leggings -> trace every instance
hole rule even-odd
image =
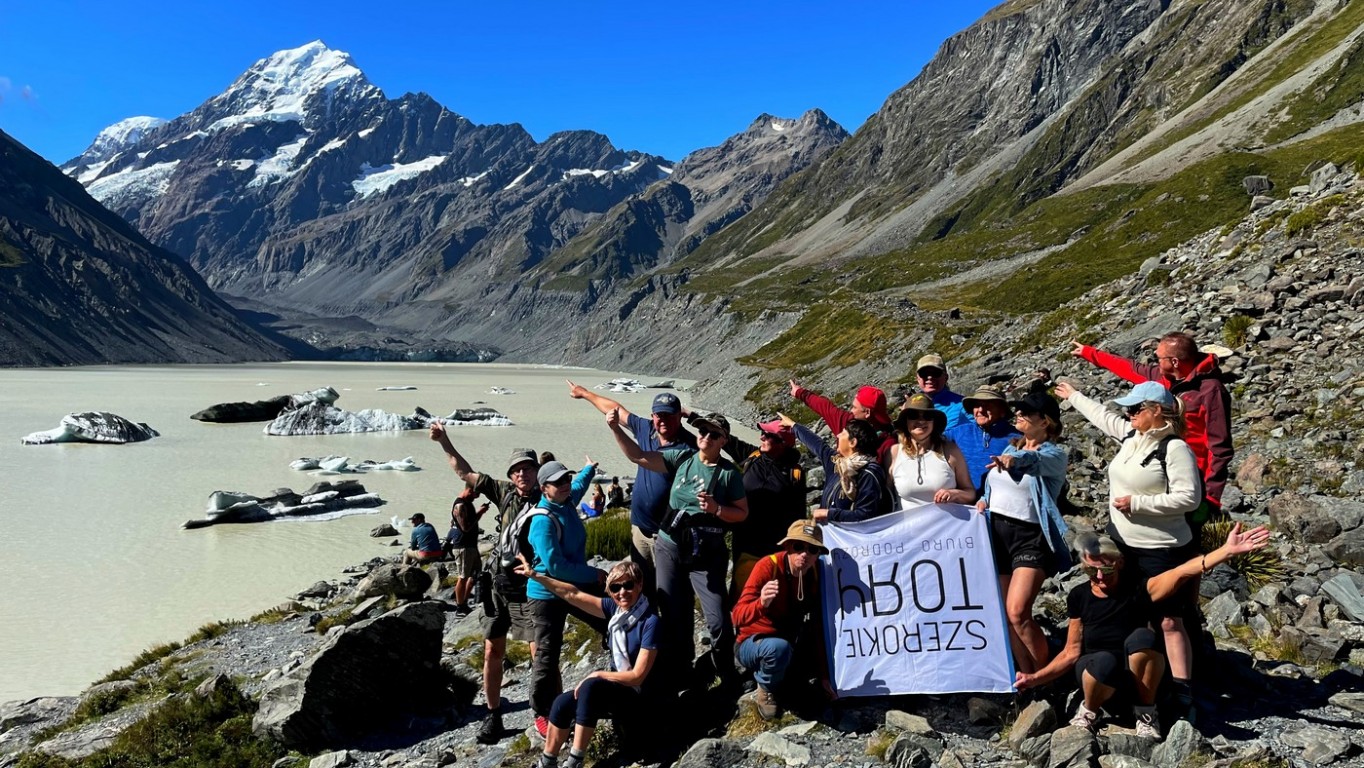
[[[548,718],[553,725],[565,730],[575,723],[582,726],[595,728],[600,719],[616,717],[640,706],[641,694],[632,687],[600,678],[588,678],[582,682],[577,691],[565,691],[555,699]]]

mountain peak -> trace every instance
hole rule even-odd
[[[222,94],[212,100],[215,106],[226,109],[227,115],[213,122],[210,128],[221,128],[245,122],[294,120],[307,123],[310,115],[309,104],[315,97],[343,91],[355,96],[382,95],[355,64],[348,53],[331,49],[319,39],[296,48],[282,50],[258,61],[243,74]]]

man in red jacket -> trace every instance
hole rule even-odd
[[[738,642],[736,653],[739,663],[753,672],[758,687],[756,701],[758,713],[766,720],[776,719],[780,710],[773,692],[779,688],[799,655],[801,663],[812,664],[821,659],[822,619],[817,564],[819,555],[826,552],[820,528],[811,520],[798,520],[790,525],[786,537],[780,541],[781,551],[762,558],[753,569],[732,612],[732,620]]]
[[[835,436],[843,430],[852,419],[863,419],[873,424],[883,439],[877,453],[882,466],[888,468],[891,448],[895,443],[895,438],[884,391],[872,386],[864,386],[859,389],[849,409],[842,409],[829,399],[803,387],[793,379],[789,381],[791,397],[807,406],[823,419]]]
[[[1185,402],[1186,441],[1192,450],[1203,476],[1205,498],[1216,509],[1220,509],[1222,494],[1229,475],[1229,466],[1234,454],[1231,436],[1230,394],[1221,380],[1216,355],[1201,352],[1191,335],[1175,332],[1161,337],[1156,348],[1157,365],[1141,364],[1073,341],[1073,354],[1130,382],[1157,381]]]

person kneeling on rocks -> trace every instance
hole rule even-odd
[[[444,548],[441,538],[433,526],[425,521],[424,513],[415,513],[409,520],[414,526],[411,534],[410,547],[403,555],[402,563],[421,562],[427,562],[441,559],[444,555]]]
[[[618,724],[642,711],[643,697],[642,689],[654,665],[658,650],[659,620],[643,590],[643,571],[638,564],[628,561],[616,564],[606,575],[606,597],[596,597],[571,584],[535,571],[522,555],[516,572],[531,579],[577,610],[606,621],[611,658],[610,670],[593,671],[572,690],[561,693],[554,701],[549,714],[549,726],[543,752],[536,766],[548,768],[558,765],[558,755],[572,732],[570,752],[562,768],[577,768],[583,764],[584,755],[600,719],[610,717]]]
[[[1264,547],[1270,534],[1263,526],[1243,533],[1239,523],[1232,528],[1223,546],[1146,580],[1122,579],[1124,556],[1112,538],[1085,531],[1074,542],[1082,557],[1082,567],[1090,581],[1073,589],[1067,599],[1069,622],[1066,648],[1036,673],[1017,672],[1016,689],[1023,690],[1047,684],[1074,667],[1084,698],[1070,724],[1095,732],[1102,709],[1123,700],[1133,704],[1136,735],[1160,739],[1161,729],[1155,706],[1158,687],[1165,671],[1165,657],[1156,650],[1156,633],[1149,627],[1155,614],[1151,603],[1169,597],[1185,583],[1236,555]]]
[[[732,612],[732,618],[738,638],[737,657],[740,664],[751,671],[757,684],[756,703],[758,713],[765,720],[775,719],[781,710],[776,697],[779,690],[791,688],[782,684],[794,669],[815,669],[823,659],[822,643],[823,631],[817,563],[819,555],[828,551],[823,543],[822,530],[812,520],[798,520],[789,526],[786,536],[779,543],[781,551],[762,558],[753,569]]]

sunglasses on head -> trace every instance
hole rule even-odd
[[[614,594],[633,590],[636,586],[636,582],[632,580],[625,580],[616,582],[607,586],[608,591]]]
[[[717,430],[706,428],[698,428],[698,435],[701,437],[705,437],[709,439],[714,439],[727,437],[724,433]]]

